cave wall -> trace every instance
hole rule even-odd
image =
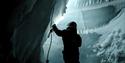
[[[41,52],[41,46],[40,48],[42,38],[46,28],[50,20],[50,16],[54,1],[54,0],[53,1],[47,0],[33,0],[29,1],[29,0],[16,1],[12,0],[14,1],[8,1],[13,4],[10,5],[10,7],[8,11],[11,9],[11,10],[12,11],[7,13],[10,13],[7,19],[6,31],[8,32],[5,32],[9,34],[5,35],[10,37],[4,37],[7,39],[7,43],[4,45],[7,45],[2,48],[5,48],[6,46],[6,50],[7,50],[5,54],[7,57],[5,58],[6,60],[3,59],[3,62],[1,63],[5,62],[3,63],[9,63],[11,61],[16,63],[41,63],[42,59],[40,59],[40,54],[43,54],[43,52]],[[15,60],[11,60],[11,57],[15,58]],[[11,55],[12,56],[8,58],[9,55]],[[9,46],[6,44],[10,43]],[[8,61],[9,58],[10,61]],[[12,9],[10,8],[14,8]],[[3,57],[5,57],[4,55]]]

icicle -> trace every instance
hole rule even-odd
[[[92,1],[90,0],[89,0],[89,4],[90,6]]]

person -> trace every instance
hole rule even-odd
[[[58,36],[62,37],[64,48],[63,52],[62,50],[64,62],[67,63],[80,63],[79,60],[79,47],[81,46],[81,42],[82,42],[81,38],[79,34],[77,34],[77,24],[75,22],[71,22],[69,23],[67,28],[63,30],[59,30],[55,24],[52,26],[52,30],[51,31],[53,30]]]

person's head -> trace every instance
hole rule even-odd
[[[75,27],[76,29],[77,25],[76,22],[72,21],[74,22],[71,22],[67,25],[70,27]]]
[[[68,28],[67,29],[74,32],[77,32],[77,26],[76,22],[73,21],[68,24]]]

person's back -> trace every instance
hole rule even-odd
[[[79,63],[79,48],[81,45],[80,41],[81,43],[81,39],[79,35],[77,34],[72,34],[68,32],[65,32],[65,35],[63,36],[62,37],[64,45],[64,51],[63,52],[64,56],[63,54],[65,62],[68,63]]]
[[[77,34],[76,26],[72,26],[74,25],[74,21],[72,25],[72,23],[70,23],[68,28],[64,30],[58,30],[58,29],[55,24],[53,27],[53,29],[57,35],[62,37],[63,42],[64,46],[63,55],[65,63],[79,63],[79,48],[81,45],[81,39],[80,35]]]
[[[77,48],[81,46],[81,42],[80,44],[81,40],[81,39],[79,35],[77,34],[72,33],[66,30],[63,30],[63,33],[62,38],[64,46],[64,50],[68,49],[72,50],[71,49]]]

